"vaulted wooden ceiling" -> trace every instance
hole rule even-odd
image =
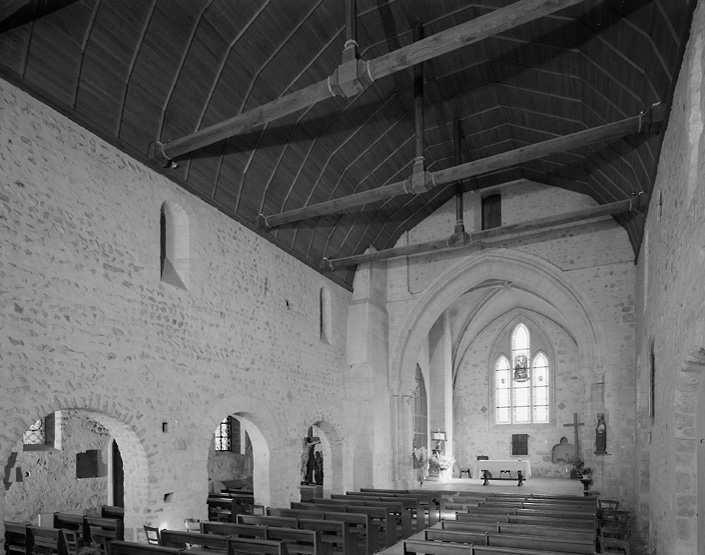
[[[369,247],[389,250],[403,233],[453,197],[458,188],[477,190],[523,178],[591,195],[602,206],[652,191],[663,125],[679,69],[696,0],[171,0],[10,0],[0,7],[0,73],[107,140],[174,179],[181,186],[269,238],[281,248],[318,268],[320,260],[361,254]],[[570,144],[570,150],[550,147],[539,155],[520,156],[528,147],[630,118],[635,125],[615,136]],[[637,252],[643,234],[644,210],[615,214]],[[292,211],[361,193],[361,199],[299,216]],[[351,285],[354,265],[337,268],[332,279]],[[401,187],[377,198],[366,193],[393,185]],[[526,21],[515,18],[528,5]],[[206,140],[198,142],[198,130],[205,130]],[[226,131],[209,137],[209,128]],[[649,108],[661,102],[659,115]]]

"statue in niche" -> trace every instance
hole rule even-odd
[[[604,417],[604,413],[597,413],[596,439],[595,440],[595,454],[606,454],[607,432],[606,423]]]
[[[314,478],[314,483],[317,485],[323,485],[323,478],[324,474],[323,465],[323,457],[321,451],[316,451],[314,458],[314,466],[313,470]]]

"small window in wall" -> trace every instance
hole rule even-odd
[[[493,194],[482,198],[482,229],[484,230],[501,227],[502,223],[501,202],[501,194]]]
[[[236,418],[232,416],[228,416],[220,423],[215,433],[215,451],[227,451],[241,453],[241,428],[240,421]]]
[[[183,289],[188,289],[190,274],[190,236],[188,215],[182,207],[175,203],[166,202],[162,205],[160,217],[160,259],[161,281]]]
[[[319,305],[320,319],[320,340],[327,344],[332,344],[332,304],[330,291],[326,287],[322,287],[320,291]]]
[[[23,451],[37,450],[61,449],[61,410],[36,420],[23,434]]]

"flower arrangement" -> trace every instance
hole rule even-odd
[[[455,458],[452,456],[439,453],[435,453],[429,458],[429,463],[431,466],[440,470],[447,470],[451,468],[455,462]]]
[[[571,465],[570,472],[572,478],[574,477],[580,479],[584,477],[590,478],[592,474],[592,469],[585,466],[585,461],[581,457],[577,456],[569,456],[565,461]]]

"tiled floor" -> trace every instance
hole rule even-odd
[[[519,491],[523,493],[537,493],[561,495],[583,495],[583,488],[581,483],[576,480],[544,478],[528,478],[519,488],[515,481],[492,481],[486,486],[482,486],[482,479],[453,478],[446,482],[439,482],[431,480],[424,482],[421,489],[455,491],[500,492],[515,493]],[[633,529],[632,536],[630,540],[630,555],[651,555],[645,543],[636,530]],[[453,517],[449,514],[444,516]]]

